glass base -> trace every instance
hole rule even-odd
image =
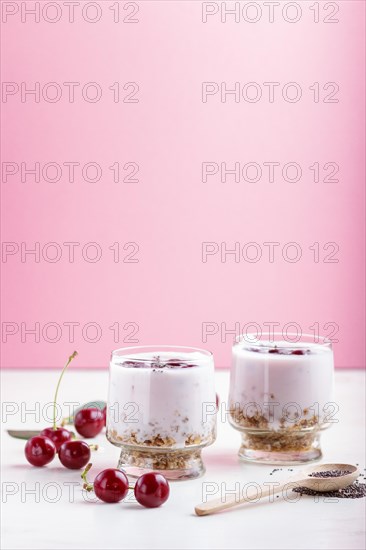
[[[294,465],[319,460],[322,456],[320,445],[320,434],[312,432],[296,432],[290,435],[279,432],[263,432],[259,433],[250,432],[246,433],[242,433],[242,443],[238,455],[242,460],[260,463],[283,465]]]
[[[154,472],[161,473],[169,480],[173,481],[195,479],[202,476],[205,472],[205,468],[201,456],[201,449],[191,450],[172,450],[168,451],[164,450],[138,450],[127,447],[122,447],[117,468],[124,470],[127,475],[133,477],[138,477],[147,472]]]

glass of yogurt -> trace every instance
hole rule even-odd
[[[216,397],[214,383],[214,366],[213,357],[210,352],[195,348],[171,346],[149,346],[124,348],[113,351],[111,357],[108,406],[107,413],[107,437],[110,442],[121,448],[121,452],[118,467],[124,469],[129,475],[138,476],[147,471],[157,471],[162,473],[169,479],[189,479],[201,476],[205,470],[201,456],[202,448],[213,443],[216,436]]]
[[[337,408],[333,401],[334,369],[334,361],[331,343],[324,338],[314,340],[314,336],[303,335],[297,342],[297,335],[286,334],[286,341],[282,334],[264,334],[259,338],[253,334],[248,334],[244,337],[239,337],[233,347],[229,399],[229,419],[234,428],[241,432],[242,442],[239,452],[239,457],[249,461],[290,464],[315,460],[321,457],[320,438],[320,431],[337,421],[336,416]]]

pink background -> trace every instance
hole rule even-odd
[[[280,331],[288,322],[296,322],[305,334],[317,322],[321,334],[331,334],[332,323],[339,325],[335,354],[337,367],[364,367],[364,163],[364,87],[361,75],[364,65],[364,2],[347,0],[339,2],[338,24],[314,23],[308,2],[302,2],[302,20],[291,25],[278,15],[272,24],[265,15],[256,23],[221,21],[219,14],[202,23],[200,1],[139,1],[138,23],[114,23],[109,1],[99,2],[103,14],[100,22],[89,24],[76,9],[74,23],[68,23],[65,10],[59,23],[21,21],[19,13],[2,23],[2,81],[32,84],[36,82],[99,82],[104,94],[97,104],[83,101],[78,87],[74,104],[67,101],[65,93],[58,103],[21,101],[19,92],[2,103],[2,163],[96,162],[103,168],[103,178],[94,184],[81,179],[79,170],[73,184],[64,175],[58,183],[21,181],[19,173],[2,182],[2,241],[21,244],[58,242],[64,252],[59,262],[21,260],[20,253],[2,257],[2,365],[6,367],[60,367],[74,348],[81,354],[74,366],[107,367],[111,349],[134,344],[125,339],[136,324],[140,327],[134,338],[141,344],[153,343],[191,345],[213,350],[217,367],[229,365],[232,336],[221,333],[221,323],[234,330],[236,324],[276,322]],[[284,182],[280,175],[270,184],[265,171],[259,183],[235,182],[232,176],[223,184],[217,176],[201,181],[201,162],[256,163],[271,162],[298,162],[304,173],[299,183]],[[259,103],[220,101],[219,93],[202,103],[201,86],[205,82],[259,82],[264,93]],[[222,263],[218,253],[202,263],[202,242],[226,242],[228,248],[253,241],[262,245],[263,257],[258,263],[236,262],[231,255]],[[70,241],[82,243],[97,242],[104,252],[97,263],[86,262],[77,248],[74,263],[69,263],[63,243]],[[138,103],[114,103],[110,87],[115,81],[139,83]],[[139,163],[138,183],[114,183],[109,168],[114,163]],[[309,87],[314,83],[338,82],[338,103],[315,103]],[[138,263],[114,263],[110,247],[114,242],[139,244]],[[338,183],[314,182],[309,165],[336,162],[340,167]],[[309,245],[335,242],[339,246],[338,263],[315,263]],[[304,94],[298,103],[285,102],[280,95],[282,85],[293,80],[301,85]],[[283,244],[294,241],[301,245],[303,256],[297,264],[284,261],[280,252]],[[98,323],[102,334],[98,342],[87,342],[81,328],[91,322]],[[263,82],[280,81],[274,104],[268,102]],[[42,327],[53,322],[63,328],[58,342],[50,342],[56,331],[42,336]],[[28,328],[40,323],[40,342],[21,333],[21,322]],[[273,264],[269,262],[263,242],[280,241]],[[213,322],[218,331],[203,341],[202,323]],[[64,323],[78,323],[72,343]],[[117,343],[109,327],[118,322],[122,329]],[[9,321],[20,329],[4,342]]]

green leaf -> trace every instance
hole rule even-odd
[[[31,438],[40,434],[40,430],[7,430],[7,432],[10,436],[18,439],[27,440]]]
[[[40,431],[38,430],[7,430],[7,432],[11,437],[23,440],[27,440],[35,436],[40,435]],[[71,433],[74,438],[75,436],[74,432],[69,432]]]

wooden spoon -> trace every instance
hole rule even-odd
[[[245,496],[240,496],[231,494],[227,497],[215,499],[201,504],[195,507],[196,514],[200,516],[212,514],[227,509],[234,507],[246,502],[255,501],[281,491],[289,485],[305,487],[319,492],[336,491],[344,488],[352,484],[359,476],[359,472],[356,466],[348,464],[334,464],[322,464],[309,467],[276,486],[261,486],[259,491],[258,487],[249,488],[246,492]],[[350,473],[337,477],[312,477],[309,475],[318,472],[326,472],[336,470],[350,471]]]

